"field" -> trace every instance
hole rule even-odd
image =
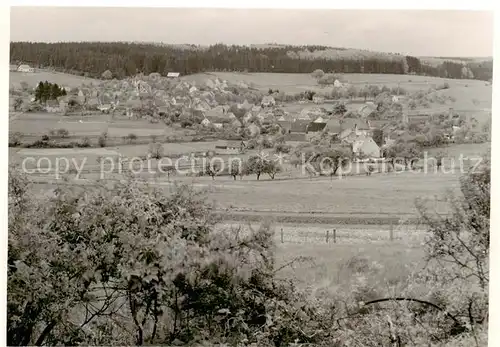
[[[367,265],[365,281],[366,285],[379,291],[378,296],[391,295],[384,292],[392,285],[403,286],[408,277],[420,271],[425,265],[423,258],[424,254],[420,244],[415,244],[399,241],[374,242],[370,240],[350,244],[316,243],[295,243],[277,244],[277,263],[283,265],[293,262],[293,266],[286,267],[279,271],[279,278],[291,279],[300,287],[310,291],[311,296],[320,295],[330,297],[335,294],[351,292],[356,285],[359,274],[358,270],[352,266],[356,261]],[[304,261],[292,262],[301,257]],[[371,266],[375,271],[370,271]]]
[[[435,172],[431,167],[428,172],[375,173],[371,176],[360,175],[329,179],[328,177],[310,178],[298,169],[289,168],[274,180],[264,175],[258,182],[253,175],[236,180],[226,176],[217,177],[214,181],[208,177],[189,177],[177,176],[171,179],[181,183],[193,184],[206,190],[210,201],[214,201],[218,210],[223,211],[234,218],[245,220],[254,220],[263,217],[275,218],[282,221],[298,219],[306,221],[338,220],[351,225],[357,220],[365,220],[412,218],[415,214],[414,202],[416,198],[428,198],[433,200],[445,194],[448,189],[455,190],[458,185],[459,169],[458,162],[449,160],[444,162],[444,172]],[[76,162],[79,167],[83,162],[86,169],[90,169],[94,174],[85,174],[85,179],[99,178],[97,156],[112,156],[143,157],[147,152],[147,145],[128,145],[103,149],[10,149],[10,162],[20,164],[23,158],[30,157],[36,158],[47,157],[54,168],[56,158],[67,158]],[[451,146],[444,148],[452,159],[457,160],[460,154],[472,158],[470,165],[475,165],[476,159],[488,148],[488,144]],[[166,151],[172,154],[178,154],[196,151],[215,145],[215,143],[165,144]],[[168,186],[172,183],[164,177],[158,182]],[[441,211],[445,207],[438,201],[435,207]],[[53,179],[54,172],[42,176]],[[49,165],[45,160],[45,168]],[[34,159],[31,165],[35,165]]]
[[[9,77],[9,85],[19,86],[21,82],[25,82],[31,87],[36,87],[40,81],[48,81],[52,83],[56,83],[60,86],[71,87],[69,88],[79,87],[84,84],[96,83],[100,81],[94,79],[85,77],[62,73],[50,71],[45,71],[37,71],[33,73],[10,72]]]
[[[154,124],[144,120],[112,119],[107,115],[100,114],[88,116],[63,116],[55,114],[39,113],[26,113],[12,116],[9,121],[9,134],[21,133],[21,139],[23,143],[32,143],[41,139],[42,135],[49,135],[51,138],[51,132],[63,129],[68,131],[69,135],[64,138],[56,138],[57,142],[61,144],[68,144],[82,141],[86,139],[94,146],[98,145],[99,139],[103,133],[107,133],[106,146],[111,147],[126,145],[130,143],[141,144],[149,144],[154,136],[159,141],[168,141],[170,137],[183,138],[188,142],[193,133],[184,129],[178,128],[168,127],[161,123]],[[140,150],[144,150],[141,156],[147,154],[147,147],[142,146]],[[127,138],[133,134],[135,138],[133,141]]]
[[[368,84],[391,87],[396,87],[400,86],[408,91],[424,90],[441,85],[446,82],[450,85],[450,89],[442,92],[449,93],[458,97],[464,96],[471,99],[476,97],[480,100],[490,101],[485,107],[491,107],[491,94],[492,86],[483,81],[473,80],[466,80],[446,79],[434,77],[407,75],[375,74],[342,74],[342,78],[347,82],[359,86]],[[292,93],[302,92],[307,90],[322,91],[328,91],[332,87],[321,87],[317,82],[310,74],[265,73],[212,72],[214,73],[207,73],[197,74],[181,77],[187,81],[194,81],[197,83],[201,83],[208,78],[218,78],[232,83],[243,82],[254,88],[265,91],[272,89],[278,89],[285,92]],[[466,96],[470,93],[474,94],[471,96]]]
[[[309,291],[311,295],[334,293],[340,289],[349,290],[356,280],[357,272],[353,267],[354,263],[369,264],[377,270],[369,274],[367,279],[368,285],[381,289],[386,288],[388,284],[402,283],[411,274],[422,269],[424,265],[422,243],[426,234],[422,228],[414,225],[364,225],[310,224],[276,223],[271,226],[275,230],[276,260],[279,266],[293,262],[293,266],[283,268],[278,274],[280,278],[293,279],[298,286]],[[228,230],[235,230],[241,227],[241,222],[225,222],[217,227]],[[244,230],[251,228],[256,229],[260,225],[253,223],[242,226]],[[330,231],[327,244],[326,240],[326,230]],[[336,230],[336,239],[333,238],[333,229]]]

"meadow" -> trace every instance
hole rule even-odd
[[[27,113],[9,121],[9,133],[20,132],[28,136],[40,136],[48,133],[52,130],[63,128],[68,130],[71,136],[98,136],[105,132],[111,137],[120,137],[133,133],[139,136],[164,135],[168,135],[173,133],[172,129],[162,124],[154,124],[145,120],[111,119],[109,115],[97,114],[82,117],[78,115],[64,116],[56,114],[40,113]]]
[[[40,81],[48,81],[52,83],[56,83],[60,86],[73,88],[82,86],[82,84],[99,83],[99,80],[94,79],[90,78],[52,71],[38,70],[32,73],[14,72],[10,72],[9,77],[9,85],[19,87],[21,82],[25,82],[31,87],[36,87]]]
[[[491,96],[492,85],[486,82],[477,80],[467,80],[447,79],[435,77],[411,75],[377,74],[353,74],[347,73],[341,75],[344,81],[356,86],[371,85],[387,86],[391,88],[400,86],[410,92],[432,88],[448,83],[450,88],[441,92],[448,93],[458,98],[464,95],[468,100],[476,97],[480,100],[485,99],[490,101],[485,107],[491,107]],[[243,82],[254,88],[264,91],[271,89],[278,89],[283,92],[292,93],[302,92],[308,90],[321,91],[326,92],[332,88],[319,85],[316,80],[309,74],[275,73],[247,73],[225,72],[213,72],[190,75],[181,77],[184,80],[201,84],[207,79],[212,78],[217,78],[234,83]],[[472,93],[472,96],[467,96]]]

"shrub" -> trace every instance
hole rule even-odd
[[[317,69],[311,73],[311,76],[316,79],[318,79],[324,76],[325,75],[324,71],[320,69]]]
[[[273,232],[268,223],[240,234],[237,230],[214,231],[215,217],[201,196],[186,187],[178,187],[170,194],[143,186],[134,181],[119,183],[114,187],[91,187],[80,190],[61,186],[61,193],[42,201],[32,198],[26,180],[11,173],[9,178],[9,253],[7,335],[7,345],[47,344],[52,345],[100,345],[115,342],[121,345],[162,344],[171,345],[180,340],[186,343],[207,340],[212,345],[224,341],[236,346],[244,340],[259,345],[289,345],[294,342],[316,343],[326,338],[326,331],[322,331],[316,320],[333,325],[317,306],[306,303],[306,297],[289,284],[275,277]],[[87,319],[74,314],[87,304],[101,308]],[[29,316],[23,315],[26,305],[36,306],[38,310]],[[125,305],[124,310],[116,311],[117,305]],[[51,322],[47,329],[46,319]]]
[[[81,140],[77,142],[77,147],[85,148],[90,147],[91,147],[91,143],[90,138],[85,136]]]
[[[102,132],[98,139],[98,143],[99,147],[106,147],[107,143],[108,133],[106,132]]]
[[[480,166],[471,171],[460,179],[461,195],[450,195],[448,199],[450,205],[451,213],[445,217],[439,216],[426,205],[425,201],[421,200],[417,201],[417,207],[423,222],[429,229],[430,235],[426,242],[427,258],[438,266],[434,269],[440,273],[440,281],[446,285],[460,281],[472,288],[476,284],[479,290],[488,295],[489,271],[490,207],[490,154],[486,153]],[[446,269],[440,268],[444,261],[447,265]]]
[[[67,129],[61,128],[57,130],[57,136],[58,136],[62,138],[67,138],[69,135],[69,131]]]
[[[449,83],[448,82],[444,82],[444,83],[436,87],[436,91],[437,90],[449,89],[450,87]]]
[[[308,90],[308,91],[305,92],[305,98],[308,100],[312,101],[314,96],[315,94],[316,96],[316,92]]]
[[[133,143],[137,138],[137,135],[134,133],[129,133],[125,138],[129,143]]]
[[[291,152],[292,146],[287,144],[281,143],[280,143],[275,146],[275,151],[278,153],[285,153],[287,154]]]
[[[16,147],[21,145],[22,143],[23,134],[20,132],[17,132],[13,133],[9,133],[9,147]]]
[[[163,157],[164,149],[161,143],[158,143],[154,142],[149,144],[148,154],[151,158],[156,159],[160,159]]]

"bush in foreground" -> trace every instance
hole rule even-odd
[[[55,196],[46,201],[38,201],[29,195],[29,186],[22,176],[10,171],[9,180],[9,202],[8,345],[44,344],[48,345],[99,344],[165,344],[200,341],[225,342],[254,342],[260,345],[287,345],[294,341],[312,342],[319,337],[318,326],[306,305],[294,304],[306,301],[288,283],[275,280],[272,236],[269,226],[243,233],[239,231],[214,231],[212,210],[198,195],[183,187],[170,194],[149,189],[133,182],[118,184],[112,188],[100,187],[82,190],[58,187]]]

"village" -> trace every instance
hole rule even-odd
[[[61,129],[68,119],[77,119],[82,129],[91,124],[101,123],[101,134],[87,135],[85,140],[95,147],[104,133],[109,137],[108,128],[114,124],[126,122],[130,131],[128,140],[123,136],[123,142],[150,143],[152,134],[134,135],[133,123],[139,121],[163,126],[190,132],[200,139],[216,141],[215,145],[204,150],[182,154],[206,156],[209,152],[213,155],[241,154],[250,150],[256,153],[287,143],[286,152],[291,154],[298,144],[322,145],[329,148],[339,146],[350,148],[354,161],[370,159],[377,161],[387,157],[386,150],[397,141],[413,142],[430,147],[434,147],[457,141],[459,143],[488,141],[484,128],[488,122],[480,124],[475,117],[453,109],[453,97],[442,96],[434,89],[409,92],[402,88],[389,88],[383,85],[352,85],[341,76],[326,88],[292,94],[270,89],[267,93],[240,81],[233,83],[209,76],[201,81],[181,79],[179,73],[169,73],[165,78],[154,72],[148,76],[141,75],[121,81],[112,79],[106,72],[102,74],[104,80],[71,87],[63,84],[59,86],[65,95],[51,98],[42,103],[34,97],[36,86],[31,89],[22,83],[16,88],[11,88],[11,112],[45,112],[57,118]],[[33,68],[26,64],[10,66],[14,74],[35,75]],[[10,133],[18,137],[33,138],[39,135],[16,131],[16,123],[24,124],[21,118],[13,121]],[[428,107],[429,101],[434,104],[429,112],[423,112],[414,106],[416,102]],[[75,135],[62,139],[51,139],[67,142]]]

